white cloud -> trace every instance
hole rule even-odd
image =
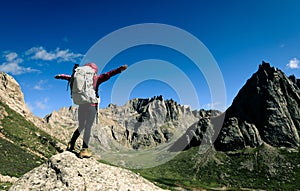
[[[43,90],[47,88],[46,86],[47,80],[41,80],[37,82],[37,83],[33,88],[33,89],[38,90]]]
[[[62,50],[59,48],[57,48],[53,51],[48,51],[42,47],[34,47],[26,51],[26,55],[31,55],[31,59],[48,61],[52,61],[56,60],[58,62],[79,62],[79,61],[83,56],[82,54],[76,53],[71,52],[69,49],[63,50]]]
[[[10,62],[16,59],[17,59],[18,55],[18,54],[14,52],[9,52],[11,53],[7,53],[7,54],[3,56],[6,58],[6,61]]]
[[[28,50],[20,56],[15,52],[9,52],[7,51],[3,53],[4,62],[0,63],[0,71],[14,75],[17,75],[32,72],[39,72],[39,70],[34,69],[30,67],[25,67],[21,65],[24,63],[24,59],[26,62],[29,60],[56,61],[57,62],[77,62],[77,63],[82,59],[83,55],[79,53],[74,53],[72,52],[68,49],[62,50],[59,48],[57,48],[53,51],[48,51],[43,47],[33,47]],[[34,88],[36,89],[40,89],[42,87],[38,85]]]
[[[31,112],[39,110],[46,110],[47,108],[48,103],[49,99],[50,98],[43,98],[45,99],[35,101],[33,104],[30,102],[26,102],[26,105],[27,107]]]
[[[300,65],[300,61],[296,58],[292,58],[294,59],[291,59],[287,65],[288,68],[293,69],[299,69],[300,68],[299,63]]]
[[[208,103],[201,106],[201,108],[205,109],[206,110],[211,110],[209,109],[215,110],[219,110],[224,111],[227,109],[222,107],[219,107],[222,105],[218,102],[214,102],[216,103]]]
[[[27,102],[25,103],[28,109],[32,112],[34,111],[34,108],[30,102]]]
[[[35,107],[41,110],[45,110],[47,107],[47,105],[49,98],[44,98],[43,100],[39,100],[35,102]]]
[[[0,66],[0,71],[7,73],[14,74],[12,75],[17,75],[25,73],[33,72],[37,72],[38,70],[30,68],[31,67],[24,67],[19,65],[23,63],[23,59],[19,58],[18,54],[14,52],[9,52],[4,55],[5,61]]]
[[[34,55],[30,57],[33,59],[39,59],[43,60],[50,61],[54,59],[55,59],[55,55],[51,53],[49,53],[42,47],[34,47],[30,49],[24,54],[28,55],[32,55],[32,54]]]

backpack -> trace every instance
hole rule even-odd
[[[87,66],[79,66],[77,65],[74,69],[73,73],[71,77],[70,84],[71,91],[71,95],[73,102],[74,103],[78,105],[82,104],[93,103],[98,103],[98,101],[94,87],[93,88],[94,76],[96,75],[94,70],[91,67]]]

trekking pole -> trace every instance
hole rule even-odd
[[[96,113],[97,111],[96,118],[96,124],[98,124],[98,117],[99,115],[98,110],[100,102],[98,97],[97,101],[98,99],[98,103],[96,105]]]

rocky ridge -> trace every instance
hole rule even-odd
[[[67,190],[87,190],[91,191],[102,190],[122,190],[126,191],[133,190],[156,191],[163,190],[140,176],[128,170],[112,166],[97,162],[95,158],[87,159],[80,159],[70,152],[65,152],[54,156],[49,159],[48,162],[36,168],[22,176],[10,189],[10,191],[43,190],[48,191],[58,190],[62,191]]]
[[[199,115],[196,111],[192,111],[189,107],[179,105],[174,100],[166,100],[161,96],[154,96],[156,97],[145,99],[139,99],[137,98],[129,101],[123,106],[118,106],[111,104],[105,109],[100,108],[98,112],[98,122],[95,123],[92,132],[92,142],[99,145],[105,149],[111,149],[113,145],[119,145],[136,150],[154,147],[160,144],[168,142],[178,134],[185,132],[188,127],[199,120]],[[77,107],[72,106],[68,108],[63,108],[48,115],[45,118],[48,124],[57,129],[64,128],[59,135],[60,139],[67,140],[78,126],[77,117]]]

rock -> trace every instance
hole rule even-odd
[[[137,190],[154,191],[163,190],[140,176],[128,170],[100,163],[93,158],[87,159],[78,159],[73,153],[65,152],[50,158],[48,162],[32,170],[24,175],[16,182],[13,185],[10,189],[10,191],[29,190],[43,190],[47,191],[60,190],[60,191],[67,190],[87,190],[91,191],[95,190],[133,190],[133,191]]]
[[[195,114],[200,117],[199,121],[198,121],[189,127],[184,135],[181,136],[169,149],[169,151],[174,152],[176,152],[189,149],[189,148],[201,145],[206,146],[212,146],[212,145],[214,141],[214,135],[216,134],[215,129],[216,131],[215,126],[219,125],[221,128],[223,120],[222,122],[222,119],[220,124],[216,119],[222,118],[221,114],[223,114],[219,111],[213,110],[204,111],[206,110],[201,110]],[[205,147],[208,148],[210,147]]]
[[[78,108],[77,106],[71,106],[69,107],[63,107],[59,110],[57,111],[53,111],[52,113],[45,116],[44,119],[46,122],[51,128],[51,135],[62,141],[66,143],[69,142],[73,132],[75,131],[78,126],[78,122],[77,118]],[[78,143],[80,142],[79,140]]]
[[[5,109],[5,107],[0,105],[0,120],[1,120],[3,119],[8,116],[8,114]],[[0,123],[1,125],[1,121],[0,121]]]
[[[13,183],[17,181],[18,179],[19,178],[8,176],[4,176],[0,174],[0,182],[6,182]]]
[[[294,77],[289,78],[280,70],[269,65],[271,64],[263,62],[259,67],[258,71],[249,79],[236,96],[231,106],[227,109],[223,127],[214,145],[217,150],[227,151],[230,150],[237,150],[247,147],[245,146],[256,147],[264,142],[275,147],[299,147],[300,119],[300,96],[299,81]]]
[[[30,112],[26,105],[24,101],[24,96],[19,85],[15,79],[11,76],[5,73],[1,72],[0,73],[0,101],[6,104],[12,109],[24,116]]]

